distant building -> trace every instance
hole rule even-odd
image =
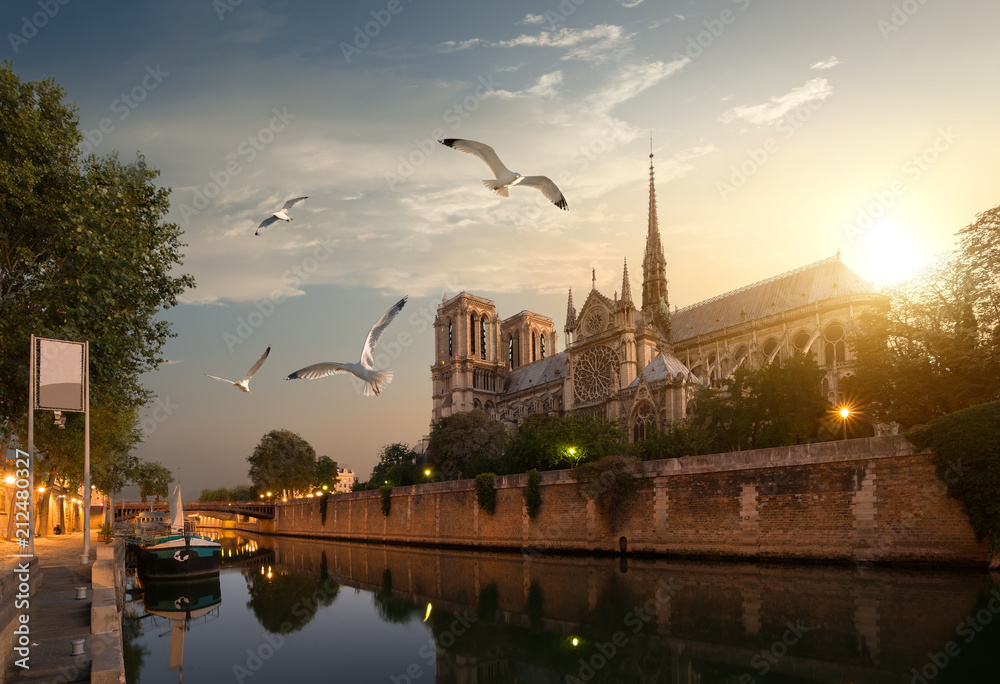
[[[642,439],[652,424],[664,427],[691,414],[691,400],[698,385],[717,385],[740,367],[755,368],[798,352],[812,354],[825,372],[821,390],[834,404],[840,397],[839,384],[854,366],[847,341],[860,330],[855,318],[861,309],[881,295],[835,256],[671,312],[667,288],[666,262],[658,228],[653,168],[651,154],[648,220],[641,302],[634,303],[626,261],[620,291],[609,297],[596,289],[596,275],[578,314],[570,289],[565,327],[566,350],[556,352],[557,335],[551,318],[525,310],[501,320],[492,301],[463,291],[439,304],[435,321],[435,361],[432,367],[432,426],[447,415],[477,409],[514,427],[530,414],[590,415],[625,421],[632,439]]]
[[[354,483],[356,479],[354,472],[347,465],[338,465],[338,480],[335,487],[335,492],[351,492]]]

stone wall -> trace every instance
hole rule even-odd
[[[497,477],[497,511],[491,516],[478,508],[471,479],[393,488],[390,515],[383,516],[379,491],[335,495],[329,498],[324,522],[317,499],[298,500],[277,506],[273,532],[279,535],[466,547],[618,553],[623,539],[628,551],[676,556],[856,562],[886,562],[982,565],[990,561],[984,543],[978,542],[958,501],[949,497],[928,452],[916,453],[902,437],[892,436],[645,462],[640,483],[622,520],[616,526],[579,489],[571,470],[541,473],[541,509],[535,520],[527,517],[523,496],[527,475]]]

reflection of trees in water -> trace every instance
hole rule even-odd
[[[138,682],[144,659],[151,651],[139,641],[143,631],[141,618],[127,613],[122,622],[122,637],[124,669],[127,682]]]
[[[276,571],[267,575],[248,574],[247,578],[249,599],[247,606],[251,609],[261,626],[273,633],[287,634],[303,629],[314,617],[319,607],[331,605],[338,595],[340,586],[331,580],[323,580],[291,572]]]
[[[380,590],[373,594],[373,603],[380,619],[387,623],[400,624],[406,624],[421,614],[421,609],[409,601],[394,597],[392,592],[393,588],[393,582],[391,570],[387,567],[383,572]]]

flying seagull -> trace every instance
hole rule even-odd
[[[261,222],[256,231],[254,236],[259,236],[265,229],[277,220],[283,220],[289,222],[293,220],[287,213],[296,203],[308,198],[307,196],[287,200],[280,210],[272,213],[270,217]]]
[[[373,370],[374,350],[384,332],[409,299],[404,296],[373,325],[365,341],[359,363],[324,362],[305,367],[287,376],[284,380],[303,379],[315,379],[342,373],[351,373],[366,383],[364,387],[364,396],[378,395],[384,386],[390,382],[393,376],[393,369]]]
[[[483,185],[497,194],[504,197],[508,197],[508,186],[521,185],[537,188],[543,195],[561,209],[568,210],[568,205],[563,195],[554,182],[545,176],[523,176],[519,173],[510,171],[500,160],[493,148],[483,143],[462,139],[446,139],[438,141],[444,145],[474,156],[486,163],[494,175],[496,179],[482,180]]]
[[[249,381],[262,365],[268,356],[271,349],[269,345],[268,347],[252,368],[248,371],[245,377],[242,381],[237,382],[203,373],[206,376],[216,380],[228,383],[247,393],[251,393],[248,386]]]

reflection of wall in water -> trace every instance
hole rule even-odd
[[[464,649],[460,639],[439,655],[439,682],[547,681],[528,677],[529,672],[557,672],[561,660],[552,660],[553,643],[572,635],[582,636],[587,644],[606,642],[621,630],[629,640],[613,659],[623,681],[715,681],[753,670],[750,660],[781,639],[791,625],[808,630],[773,667],[771,673],[796,673],[811,681],[910,682],[887,673],[904,673],[954,636],[955,625],[972,613],[978,596],[989,585],[985,575],[918,570],[855,568],[631,559],[624,575],[617,559],[486,554],[275,538],[276,561],[282,569],[317,576],[325,550],[328,576],[343,584],[375,592],[384,590],[386,569],[392,574],[391,595],[414,604],[417,621],[427,603],[433,603],[434,636],[438,640],[456,615],[478,616],[485,590],[495,585],[496,616],[493,624],[478,618],[468,635],[484,648]],[[514,650],[490,650],[489,643],[517,644]],[[663,653],[667,660],[657,665],[648,659],[647,653]],[[482,679],[487,670],[498,679]],[[580,651],[567,662],[576,663]]]

